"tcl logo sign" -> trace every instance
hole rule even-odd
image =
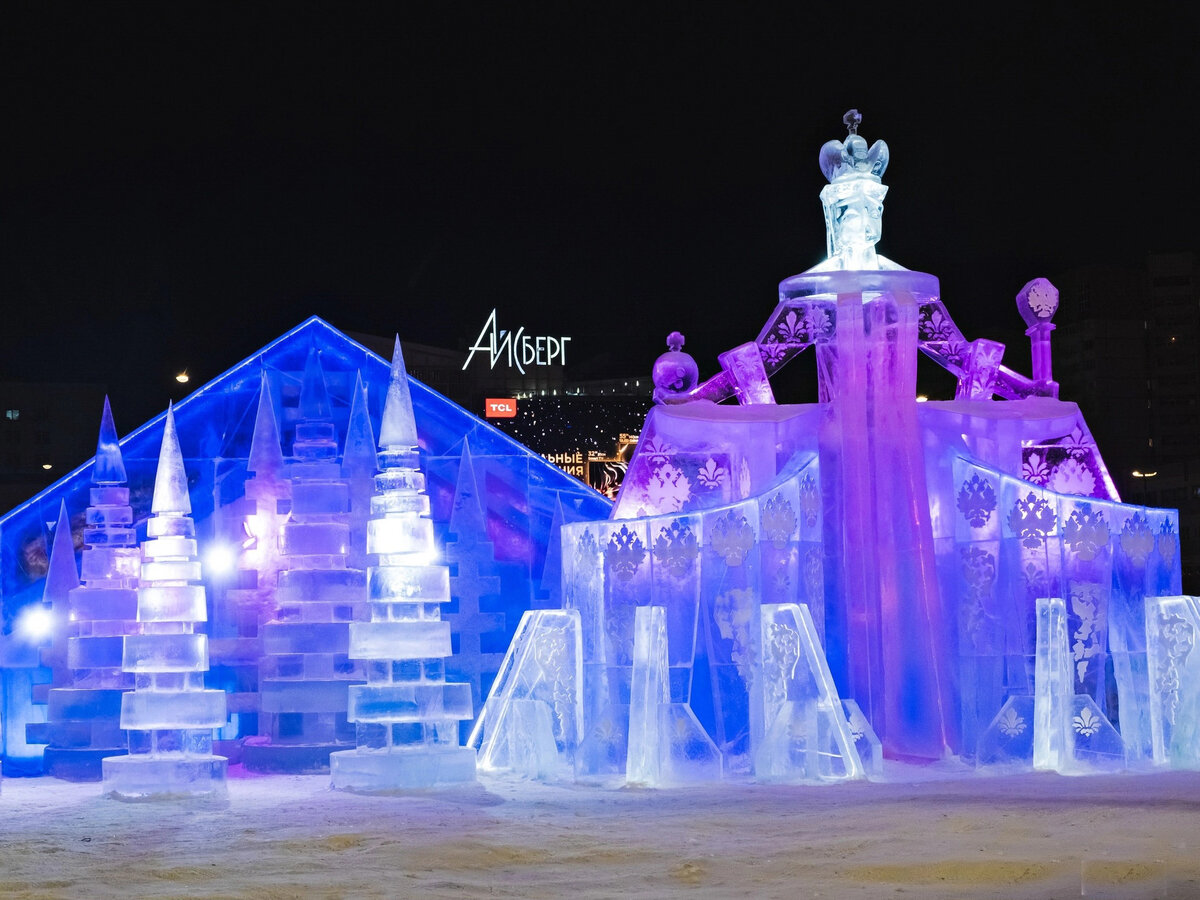
[[[517,401],[513,398],[489,398],[485,400],[485,414],[486,418],[512,418],[516,416],[517,410]]]

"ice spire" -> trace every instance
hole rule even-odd
[[[401,345],[397,334],[395,341],[391,370],[380,432],[379,443],[381,448],[414,448],[418,446],[418,440],[409,384],[402,354]]]
[[[307,358],[301,384],[300,401],[300,415],[301,419],[316,421],[331,419],[331,409],[323,370],[317,349],[312,347]]]
[[[261,476],[278,476],[283,472],[284,464],[280,436],[268,379],[265,368],[261,374],[261,387],[248,460],[247,470]]]
[[[377,469],[377,465],[374,434],[369,414],[366,388],[359,370],[356,374],[355,386],[352,393],[342,465],[343,475],[349,477],[360,474],[373,475]]]
[[[124,484],[128,479],[122,456],[108,396],[105,396],[101,424],[92,475],[93,484]]]
[[[173,405],[169,404],[164,427],[164,432],[158,464],[151,510],[154,514],[172,512],[190,515],[191,507],[186,473],[177,433],[173,410]]]
[[[52,680],[55,685],[65,685],[70,678],[67,662],[69,607],[69,592],[78,588],[80,581],[78,570],[76,566],[74,542],[69,518],[64,500],[60,502],[60,510],[52,541],[43,596],[43,604],[50,608],[53,623],[52,646],[43,658],[43,663],[52,669]]]
[[[479,496],[474,466],[467,439],[464,435],[460,465],[449,525],[450,533],[458,537],[461,542],[467,540],[486,540],[485,518],[482,504]]]
[[[65,608],[69,591],[78,587],[80,583],[79,574],[75,564],[74,541],[64,499],[60,504],[60,510],[52,541],[44,592],[44,602]]]

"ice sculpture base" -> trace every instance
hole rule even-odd
[[[331,784],[334,789],[367,793],[426,789],[431,787],[474,782],[476,778],[476,752],[471,747],[448,747],[401,749],[375,752],[356,749],[332,754],[330,758]]]
[[[102,778],[102,763],[103,759],[124,755],[127,751],[125,747],[78,748],[46,747],[43,757],[43,770],[46,775],[70,782],[99,782]]]
[[[329,743],[311,744],[275,744],[248,739],[243,745],[242,762],[247,770],[260,774],[327,774],[330,770],[330,757],[333,752],[354,751],[355,744],[348,742],[333,744]]]
[[[115,799],[129,801],[172,799],[183,797],[223,797],[226,793],[227,758],[219,756],[200,756],[166,755],[155,757],[127,755],[103,759],[103,794]]]

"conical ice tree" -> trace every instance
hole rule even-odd
[[[448,566],[437,564],[432,520],[417,448],[418,439],[400,343],[397,337],[380,435],[379,468],[367,535],[367,554],[378,562],[367,570],[370,621],[351,625],[350,654],[367,661],[368,684],[350,687],[349,717],[357,725],[357,748],[330,756],[333,787],[361,791],[385,791],[473,781],[475,777],[475,752],[459,745],[459,722],[472,718],[471,690],[467,684],[448,684],[445,680],[445,659],[452,654],[449,623],[441,619],[440,606],[450,600]]]
[[[129,755],[103,759],[104,792],[121,800],[223,793],[228,760],[212,753],[213,730],[226,723],[225,692],[204,688],[204,673],[208,668],[208,638],[195,627],[207,620],[205,591],[201,578],[185,468],[176,431],[173,409],[167,411],[146,538],[142,545],[142,564],[136,612],[141,632],[124,637],[123,668],[135,676],[135,689],[122,697],[121,726],[129,732]]]

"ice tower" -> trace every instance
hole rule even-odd
[[[274,619],[262,626],[263,657],[260,669],[260,738],[246,742],[244,760],[247,767],[260,771],[325,771],[331,751],[352,747],[353,730],[347,719],[347,687],[363,680],[362,666],[348,656],[349,624],[363,605],[364,572],[347,566],[350,550],[350,493],[338,461],[338,437],[318,352],[314,348],[308,355],[301,386],[299,414],[288,473],[291,484],[291,513],[281,528],[280,545],[285,567],[279,574]]]
[[[56,618],[67,634],[65,680],[51,689],[49,696],[49,744],[44,753],[45,773],[68,780],[98,781],[101,777],[101,760],[125,752],[126,737],[120,726],[122,693],[133,686],[133,675],[122,670],[123,639],[132,631],[137,618],[137,592],[141,553],[137,543],[126,471],[108,398],[104,403],[87,511],[82,556],[82,583],[67,594],[68,614]],[[74,568],[73,548],[69,565]]]
[[[196,628],[207,621],[205,589],[202,585],[187,481],[172,409],[168,408],[146,539],[142,545],[142,566],[137,598],[138,633],[123,638],[123,669],[135,677],[135,688],[121,698],[121,726],[129,731],[129,755],[104,758],[102,764],[104,793],[122,799],[223,794],[228,760],[212,753],[213,731],[226,724],[225,692],[204,688],[204,674],[208,667],[208,637]]]
[[[367,684],[350,687],[349,718],[357,724],[357,749],[334,753],[330,759],[333,787],[346,790],[385,791],[473,781],[475,777],[475,752],[459,741],[459,722],[473,718],[470,685],[445,681],[445,659],[451,655],[450,624],[441,619],[440,607],[450,599],[448,566],[438,564],[432,520],[417,448],[418,438],[400,344],[397,338],[380,435],[379,472],[367,535],[367,553],[378,562],[369,568],[367,581],[370,621],[353,623],[350,630],[350,656],[367,661]]]

